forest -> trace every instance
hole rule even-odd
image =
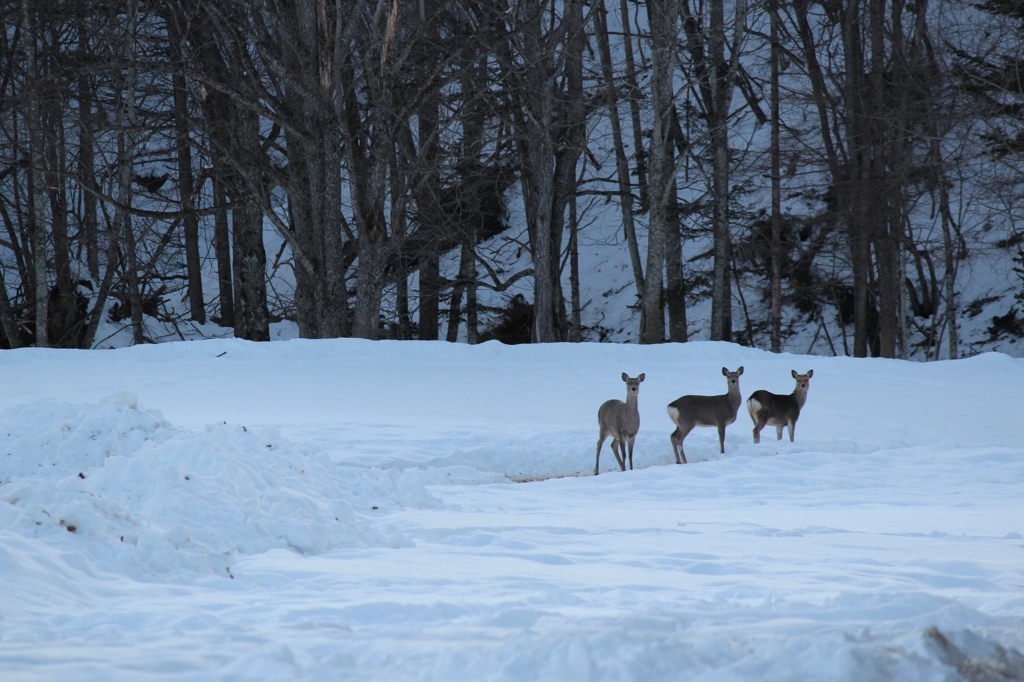
[[[1024,3],[1019,0],[556,0],[17,0],[0,4],[0,347],[94,348],[102,325],[120,324],[136,343],[154,342],[153,323],[176,330],[214,325],[246,340],[270,340],[271,324],[289,320],[304,339],[342,337],[504,342],[725,340],[775,351],[808,328],[827,337],[832,354],[929,359],[956,358],[972,352],[961,329],[984,309],[989,338],[1024,336],[1024,230]],[[602,277],[582,262],[598,252],[626,275],[617,292],[631,322],[618,336],[593,321]],[[1003,298],[966,295],[967,285],[985,271],[1006,280]]]

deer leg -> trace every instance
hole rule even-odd
[[[795,419],[788,422],[788,430],[789,438],[790,442],[794,442]],[[780,437],[781,440],[781,427],[779,427]]]
[[[620,436],[620,438],[614,438],[611,444],[612,449],[618,463],[621,471],[625,471],[625,451],[623,443]]]
[[[718,430],[720,442],[720,453],[724,455],[725,426],[723,422],[718,425]]]
[[[677,464],[686,464],[687,462],[683,448],[683,441],[686,435],[681,428],[678,428],[671,434],[670,439],[672,443],[675,457]]]
[[[755,423],[753,431],[753,442],[757,445],[760,441],[760,433],[766,425],[766,421],[761,418],[761,414],[755,419]]]
[[[630,470],[633,470],[633,449],[635,440],[635,436],[631,436],[628,440],[629,460],[629,466]]]
[[[681,428],[680,431],[679,443],[680,445],[680,454],[683,464],[686,464],[687,462],[683,448],[683,442],[689,433],[693,429],[695,425],[691,423],[685,430]]]
[[[777,440],[781,440],[783,435],[783,428],[785,428],[781,425],[777,425],[779,426],[776,426],[777,436]]]
[[[599,463],[600,453],[604,442],[607,436],[607,434],[602,431],[598,440],[597,445],[596,454],[594,476],[598,475],[599,471]]]

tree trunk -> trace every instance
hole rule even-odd
[[[226,327],[234,327],[235,322],[234,307],[233,271],[231,255],[232,251],[226,193],[223,178],[224,169],[218,167],[215,162],[212,186],[214,208],[214,246],[217,265],[220,307],[219,325]]]
[[[465,273],[470,278],[466,285],[466,301],[465,308],[467,343],[473,345],[479,343],[479,332],[476,275],[476,260],[475,247],[472,242],[468,242],[462,246],[462,259],[467,262]]]
[[[887,105],[885,78],[887,69],[891,78],[899,76],[890,70],[900,65],[887,63],[885,47],[884,0],[868,0],[869,16],[869,37],[871,53],[869,85],[871,110],[864,123],[871,150],[867,161],[870,170],[867,179],[875,200],[870,205],[868,197],[864,197],[865,207],[871,216],[872,235],[877,269],[879,333],[879,353],[882,357],[896,358],[898,292],[899,288],[898,253],[901,246],[894,233],[900,229],[902,194],[893,170],[899,163],[895,155],[897,144],[889,130],[894,126],[894,120],[906,115],[904,110],[892,111]],[[893,32],[890,39],[899,40]]]
[[[605,7],[605,0],[598,0],[594,12],[596,42],[600,56],[607,111],[614,146],[619,194],[619,201],[623,224],[623,229],[632,267],[637,299],[641,298],[645,288],[643,271],[633,217],[633,199],[628,160],[623,142],[621,126],[619,119],[618,98],[612,66]]]
[[[325,336],[331,338],[348,336],[350,332],[347,283],[345,278],[347,269],[345,250],[340,180],[342,161],[340,138],[336,124],[325,130],[323,148],[324,155],[323,168],[322,220],[324,233],[325,291],[321,306],[320,325]]]
[[[232,223],[235,273],[234,290],[236,295],[234,337],[255,341],[269,341],[269,318],[266,293],[266,260],[262,224],[262,212],[254,198],[243,197],[233,200]]]
[[[511,36],[523,61],[518,89],[519,100],[516,124],[519,144],[522,188],[534,267],[534,311],[533,342],[566,341],[567,324],[560,278],[561,242],[567,199],[576,189],[576,165],[581,152],[585,118],[582,84],[582,56],[584,41],[581,2],[570,0],[563,5],[564,13],[560,24],[552,17],[552,26],[546,27],[543,3],[534,1],[519,5],[515,32]],[[561,51],[556,55],[561,36]]]
[[[68,228],[67,169],[65,163],[66,146],[62,111],[57,97],[50,97],[42,116],[46,127],[52,132],[45,145],[46,163],[46,190],[49,196],[55,284],[50,293],[50,307],[48,311],[48,328],[47,337],[51,347],[66,348],[77,348],[81,330],[77,303],[76,288],[71,269],[71,250]]]
[[[771,130],[770,137],[771,211],[771,260],[770,347],[771,351],[777,353],[781,352],[781,210],[780,116],[779,107],[780,50],[778,25],[779,21],[777,1],[773,0],[770,9],[770,122]]]
[[[143,344],[146,340],[143,331],[143,306],[137,249],[132,217],[130,210],[133,195],[130,190],[122,192],[120,196],[126,209],[121,212],[121,242],[125,256],[125,263],[127,292],[131,310],[131,324],[133,340],[133,344]],[[131,178],[128,174],[120,179],[119,184],[130,186]],[[121,172],[125,169],[130,173],[131,167],[130,161],[126,161]],[[134,139],[125,143],[125,149],[134,147]],[[131,137],[131,133],[125,132],[126,138]]]
[[[482,209],[481,156],[486,118],[485,102],[488,95],[487,86],[487,55],[482,53],[472,37],[476,35],[476,29],[468,22],[462,21],[457,25],[458,35],[462,44],[459,80],[464,103],[462,123],[463,136],[460,153],[459,180],[465,193],[466,221],[461,249],[460,276],[466,278],[466,296],[465,311],[467,343],[474,345],[479,342],[479,325],[478,321],[476,245],[482,230],[483,218]]]
[[[255,341],[269,341],[269,316],[266,291],[266,259],[263,235],[263,198],[256,193],[266,191],[239,179],[232,197],[233,266],[235,301],[235,337]],[[257,114],[239,109],[236,113],[235,127],[232,133],[232,157],[241,168],[260,168],[261,153]]]
[[[868,220],[865,208],[866,195],[865,178],[868,174],[865,157],[869,154],[863,130],[862,100],[866,94],[862,83],[864,70],[860,33],[859,0],[852,0],[844,7],[842,32],[846,75],[844,94],[846,109],[846,144],[850,158],[846,166],[842,184],[845,203],[844,219],[851,255],[854,307],[854,357],[868,356],[868,343],[869,275],[871,267]]]
[[[35,320],[35,346],[46,348],[49,344],[47,332],[48,324],[48,286],[46,213],[43,177],[44,164],[42,123],[40,105],[40,95],[41,81],[37,59],[38,38],[36,32],[36,14],[32,0],[22,0],[23,27],[26,44],[26,86],[28,90],[26,124],[29,132],[30,160],[29,174],[31,241],[33,257]]]
[[[131,0],[127,6],[128,23],[124,42],[126,66],[120,90],[121,100],[119,112],[118,197],[120,206],[115,214],[117,218],[116,222],[121,232],[121,246],[125,257],[124,268],[126,272],[127,293],[131,308],[131,323],[134,345],[146,342],[143,332],[143,305],[136,242],[131,212],[133,196],[134,161],[136,141],[136,132],[139,128],[135,105],[137,72],[135,60],[135,42],[137,30],[138,10],[137,0]]]
[[[181,210],[186,264],[187,289],[191,319],[199,324],[206,324],[206,315],[202,284],[202,276],[198,219],[194,210],[194,185],[190,139],[190,127],[183,52],[185,42],[180,9],[175,3],[167,3],[165,19],[168,31],[169,58],[174,69],[172,77],[173,104],[178,174],[179,205]]]
[[[948,192],[944,173],[940,178],[940,206],[943,241],[944,275],[943,279],[949,351],[949,359],[957,359],[959,355],[959,343],[957,323],[957,308],[955,284],[955,246],[951,231],[952,221]]]
[[[82,189],[82,216],[81,223],[85,245],[87,270],[94,286],[98,286],[100,276],[96,186],[95,175],[95,141],[93,108],[95,97],[90,75],[83,68],[77,77],[78,123],[78,164],[79,182]],[[78,58],[80,63],[84,63],[89,50],[88,37],[83,20],[79,24]]]
[[[303,338],[334,338],[348,333],[347,288],[344,279],[345,272],[341,194],[342,157],[338,118],[335,42],[337,38],[330,21],[342,21],[338,16],[329,16],[325,0],[312,2],[278,5],[276,18],[279,39],[275,47],[286,55],[282,63],[270,61],[270,66],[281,81],[287,100],[296,104],[278,108],[276,121],[283,126],[288,153],[288,173],[285,181],[292,225],[285,226],[265,202],[263,210],[293,251],[296,275],[296,319]]]
[[[439,333],[440,295],[441,283],[439,264],[439,258],[437,254],[423,254],[419,260],[419,302],[418,339],[423,340],[437,340]]]
[[[303,141],[304,134],[289,128],[284,131],[288,153],[288,169],[286,189],[288,197],[289,223],[297,249],[310,256],[306,258],[294,257],[295,292],[294,300],[299,338],[323,338],[316,304],[318,280],[322,275],[324,251],[323,244],[316,229],[315,198],[317,191],[310,176],[310,166],[312,161],[305,155],[316,152],[309,149],[310,145]]]
[[[466,263],[460,257],[460,264],[459,275],[452,288],[449,304],[448,321],[445,337],[446,341],[450,343],[457,343],[459,328],[462,317],[462,298],[465,288],[463,270]]]
[[[420,340],[437,340],[439,333],[440,294],[442,286],[439,268],[439,255],[436,250],[441,237],[449,226],[445,225],[440,203],[440,194],[438,129],[440,100],[438,89],[430,88],[419,103],[417,121],[418,153],[416,157],[418,176],[416,199],[417,214],[419,219],[418,232],[426,249],[420,260]],[[454,341],[453,334],[457,336],[459,319],[459,303],[453,291],[446,337],[450,341]],[[436,66],[436,55],[432,54],[417,65],[422,81],[427,83]],[[432,21],[426,21],[425,10],[421,5],[421,19],[428,42],[436,41],[436,27]]]
[[[449,315],[449,327],[446,338],[449,342],[454,343],[459,340],[459,324],[464,314],[466,319],[466,340],[470,343],[477,343],[476,320],[476,288],[473,283],[476,282],[476,255],[471,242],[464,242],[459,258],[459,280],[452,292],[452,303]],[[465,306],[462,301],[464,294],[466,298]]]
[[[519,105],[529,110],[521,144],[522,184],[534,270],[534,323],[531,340],[536,343],[560,341],[564,340],[559,324],[554,289],[559,286],[557,274],[557,255],[552,255],[552,223],[555,200],[554,182],[555,160],[554,128],[556,119],[553,83],[541,69],[550,56],[543,52],[544,37],[541,24],[543,14],[539,3],[533,2],[524,10],[525,24],[522,30],[525,48],[524,54],[533,67],[526,75],[527,88]]]
[[[649,208],[647,165],[641,120],[640,102],[643,97],[637,80],[636,68],[633,47],[633,38],[630,27],[629,6],[629,0],[620,0],[620,17],[623,33],[623,48],[626,67],[625,77],[629,94],[630,117],[636,163],[637,189],[640,200],[641,212],[646,212]]]
[[[673,228],[668,223],[675,183],[674,148],[672,138],[672,111],[674,103],[673,77],[676,54],[678,5],[674,0],[647,0],[648,21],[651,28],[651,97],[653,113],[653,125],[649,151],[650,167],[649,185],[650,213],[648,229],[647,262],[644,293],[642,298],[643,324],[640,335],[640,343],[662,343],[665,336],[664,298],[663,289],[667,234]]]
[[[354,149],[351,140],[345,144],[349,154],[350,183],[359,241],[357,267],[358,282],[353,317],[353,336],[373,340],[379,339],[380,311],[388,256],[392,250],[385,213],[385,161],[382,157],[392,147],[387,132],[379,130],[377,126],[366,123],[374,138],[368,142],[363,140],[367,150]],[[389,107],[381,103],[381,111],[372,113],[373,117],[382,117]],[[388,101],[386,94],[382,100]]]
[[[665,296],[668,315],[669,342],[688,342],[687,301],[687,292],[682,261],[679,207],[677,188],[674,181],[668,214],[668,228],[666,234],[666,285]]]
[[[533,343],[564,341],[555,291],[559,286],[557,254],[553,254],[553,206],[555,202],[554,191],[554,146],[546,130],[535,130],[529,151],[524,158],[524,165],[529,167],[533,178],[524,177],[523,195],[527,203],[535,207],[527,210],[528,230],[533,257],[534,275],[534,323],[532,337]],[[538,95],[537,100],[548,100],[540,104],[538,119],[548,126],[553,124],[551,98],[546,93]]]
[[[708,51],[710,95],[709,128],[712,157],[712,219],[714,267],[712,289],[711,340],[732,341],[731,288],[731,269],[732,251],[729,221],[729,160],[728,117],[731,94],[728,84],[728,67],[725,57],[725,28],[723,0],[709,0],[709,20]]]
[[[9,296],[7,290],[7,286],[4,280],[2,269],[0,269],[0,325],[7,340],[7,348],[14,349],[22,347],[22,342],[20,332],[15,320]]]
[[[358,286],[353,314],[354,320],[353,337],[375,340],[379,337],[379,314],[382,295],[387,248],[387,244],[379,235],[375,238],[371,233],[360,238],[358,268]]]
[[[580,297],[579,260],[577,203],[576,196],[571,196],[568,206],[569,214],[569,241],[568,245],[570,272],[569,276],[570,286],[570,320],[569,341],[578,343],[582,341],[581,304]]]

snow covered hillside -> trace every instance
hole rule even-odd
[[[106,351],[17,350],[0,352],[0,680],[7,681],[290,680],[1024,680],[1024,517],[1024,361],[998,354],[934,363],[771,354],[730,344],[703,342],[649,346],[609,344],[469,345],[339,340],[257,343],[229,340],[161,344]],[[684,441],[690,465],[673,463],[665,405],[682,394],[723,394],[722,368],[742,365],[741,393],[792,391],[791,371],[815,370],[794,443],[776,440],[770,426],[756,446],[743,407],[720,456],[714,429],[697,429]],[[600,476],[592,476],[599,404],[625,395],[621,373],[647,374],[639,395],[641,422],[632,471],[619,472],[606,442]]]

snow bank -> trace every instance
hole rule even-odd
[[[6,682],[292,680],[739,680],[751,682],[1000,679],[1024,678],[1024,563],[1024,446],[1019,423],[1024,361],[992,353],[961,361],[930,363],[776,355],[728,344],[475,346],[338,339],[260,344],[226,340],[90,352],[28,349],[0,352],[0,581],[0,676]],[[793,443],[766,438],[755,446],[746,414],[728,429],[723,455],[714,429],[696,429],[685,441],[690,465],[673,463],[665,405],[681,395],[722,393],[721,366],[745,366],[741,390],[792,391],[791,370],[816,370]],[[619,473],[605,444],[601,476],[591,476],[600,403],[624,395],[621,373],[644,373],[634,471]]]
[[[388,471],[337,465],[321,449],[288,442],[273,428],[254,430],[243,425],[219,423],[196,433],[170,425],[158,411],[139,409],[134,393],[120,392],[92,404],[76,405],[50,400],[13,407],[0,414],[0,502],[0,527],[50,542],[70,534],[100,540],[76,545],[98,559],[112,559],[119,571],[135,578],[184,571],[227,573],[236,557],[284,547],[308,555],[341,547],[400,546],[409,541],[368,520],[374,510],[407,507],[430,507],[440,504],[425,488],[425,477],[419,470]]]

